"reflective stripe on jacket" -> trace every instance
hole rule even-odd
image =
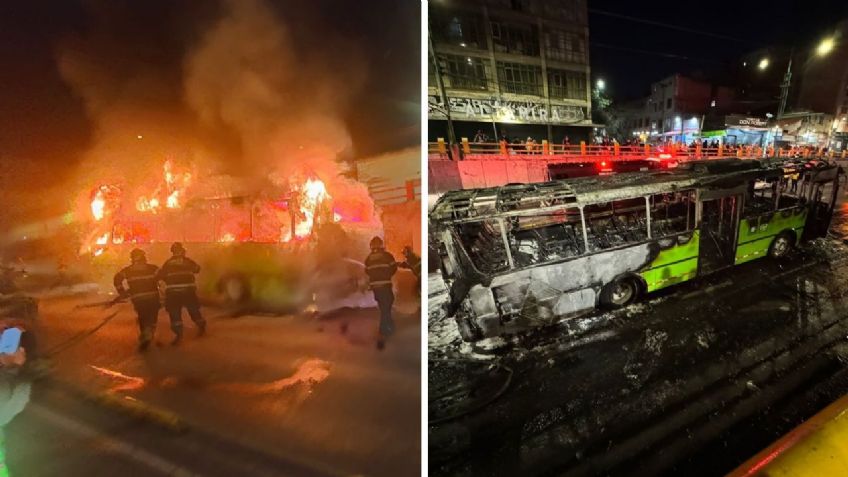
[[[156,297],[158,300],[158,282],[157,275],[158,269],[155,265],[143,263],[136,263],[122,269],[114,277],[113,282],[115,287],[119,294],[124,295],[128,293],[132,300]],[[123,286],[126,280],[128,287]]]
[[[369,280],[369,284],[372,288],[382,286],[391,286],[391,279],[397,270],[397,264],[393,256],[384,249],[375,249],[369,254],[365,261],[366,270]]]
[[[164,281],[166,285],[166,291],[175,291],[192,289],[196,289],[195,276],[200,270],[200,266],[188,257],[180,256],[171,256],[162,266],[157,275],[158,279]]]

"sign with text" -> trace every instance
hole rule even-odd
[[[743,127],[766,128],[768,125],[768,120],[764,118],[750,117],[739,115],[727,115],[725,121],[725,125],[729,127]]]
[[[585,108],[578,106],[551,105],[549,114],[548,105],[540,102],[522,101],[508,101],[491,98],[483,99],[449,97],[448,102],[452,119],[474,121],[490,121],[512,123],[545,124],[571,124],[583,122],[588,119]],[[444,119],[446,115],[446,108],[438,96],[430,95],[428,99],[428,115],[430,119]]]

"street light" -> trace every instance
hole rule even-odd
[[[596,82],[596,86],[598,90],[604,90],[605,86],[605,81],[602,79],[598,79]]]
[[[765,70],[769,65],[769,60],[768,58],[764,58],[762,59],[761,59],[758,65],[758,68],[761,70]]]
[[[792,56],[795,48],[790,49],[789,60],[783,82],[781,85],[781,94],[777,117],[779,119],[783,116],[788,96],[789,89],[791,84],[792,66]],[[815,52],[818,57],[823,57],[829,54],[835,46],[835,39],[832,37],[827,37],[820,42],[816,47]]]
[[[835,41],[833,37],[828,37],[821,41],[816,48],[816,54],[821,57],[826,55],[832,51],[835,45]]]

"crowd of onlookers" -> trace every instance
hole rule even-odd
[[[541,154],[543,150],[542,142],[531,136],[523,137],[510,136],[502,130],[496,139],[491,137],[482,130],[478,130],[473,139],[474,144],[498,144],[498,149],[506,149],[509,154]],[[667,140],[653,141],[649,143],[653,146],[673,148],[680,151],[693,151],[699,147],[708,154],[716,154],[720,147],[722,156],[735,156],[750,149],[756,148],[762,151],[757,145],[730,143],[723,143],[717,138],[710,139],[692,140],[689,144]],[[639,137],[634,137],[621,141],[617,141],[607,136],[600,136],[585,145],[612,149],[617,145],[621,147],[643,147],[647,144]],[[582,141],[572,142],[568,135],[564,135],[559,143],[550,143],[548,151],[553,154],[568,152],[578,153]],[[780,156],[804,157],[828,153],[828,148],[818,148],[811,146],[792,146],[787,153],[784,149]]]

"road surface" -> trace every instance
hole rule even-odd
[[[171,335],[164,310],[160,314],[155,345],[143,355],[136,351],[137,326],[129,304],[115,306],[116,315],[93,334],[85,334],[103,322],[112,312],[96,308],[75,309],[76,305],[101,300],[105,296],[85,295],[42,299],[39,312],[46,338],[39,345],[42,351],[52,352],[50,377],[34,385],[30,405],[6,427],[7,457],[13,476],[126,475],[354,475],[383,476],[414,475],[420,470],[420,318],[407,306],[396,313],[397,331],[382,352],[375,347],[377,310],[347,311],[327,320],[304,316],[228,316],[220,310],[208,309],[209,335],[195,339],[191,321],[186,318],[186,340],[177,347],[170,346]],[[185,432],[175,432],[158,420],[139,418],[90,398],[105,394],[148,410],[156,416],[172,416],[188,426]]]

